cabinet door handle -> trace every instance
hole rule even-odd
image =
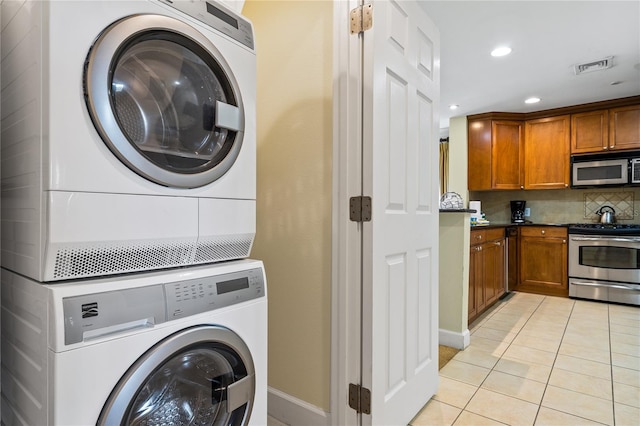
[[[541,230],[541,234],[544,235],[545,235],[546,231],[545,233],[545,230]]]
[[[493,243],[496,244],[494,245],[501,246],[501,242],[499,241]]]
[[[566,244],[566,239],[563,239],[562,242],[564,244]]]
[[[524,189],[524,185],[522,185],[521,184],[520,189]]]

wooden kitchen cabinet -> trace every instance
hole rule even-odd
[[[581,113],[571,115],[571,154],[598,153],[610,151],[640,149],[640,105],[629,106]]]
[[[556,189],[569,187],[570,171],[570,115],[564,115],[532,120],[526,120],[525,125],[525,133],[524,158],[525,162],[524,185],[525,189]]]
[[[568,248],[567,241],[568,235],[567,228],[563,227],[539,226],[526,226],[519,228],[519,282],[514,290],[549,295],[568,296],[568,283],[567,262]]]
[[[483,230],[475,230],[471,231],[469,274],[468,322],[470,323],[495,302],[505,293],[505,231],[503,227]]]
[[[640,149],[640,105],[609,109],[609,146],[611,150]]]
[[[468,130],[468,184],[469,190],[480,190],[501,189],[510,190],[522,188],[523,142],[523,122],[511,120],[479,119],[469,121]]]
[[[590,153],[599,152],[608,150],[609,144],[609,114],[608,110],[600,110],[576,114],[571,114],[571,154]]]

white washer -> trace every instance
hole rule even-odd
[[[2,192],[2,266],[42,282],[207,263],[248,257],[255,233],[256,152],[255,129],[256,61],[252,23],[214,1],[131,0],[127,1],[40,1],[2,2]]]
[[[151,272],[118,278],[91,280],[70,284],[43,285],[2,268],[2,424],[63,425],[159,424],[162,416],[168,424],[186,424],[265,425],[267,417],[267,309],[266,284],[262,262],[247,259],[168,272]]]

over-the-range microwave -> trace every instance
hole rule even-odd
[[[572,168],[572,178],[571,176],[572,187],[588,187],[614,185],[620,186],[625,185],[640,185],[640,152],[636,152],[637,157],[632,157],[627,155],[618,157],[583,157],[575,156],[571,158]]]

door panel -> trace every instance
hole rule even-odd
[[[439,48],[438,32],[415,2],[373,1],[374,27],[363,34],[363,194],[372,196],[372,221],[363,224],[363,253],[362,384],[371,390],[371,415],[362,415],[362,424],[407,424],[435,392],[438,381],[437,371],[438,231],[438,192],[437,173],[439,78],[438,62]]]

